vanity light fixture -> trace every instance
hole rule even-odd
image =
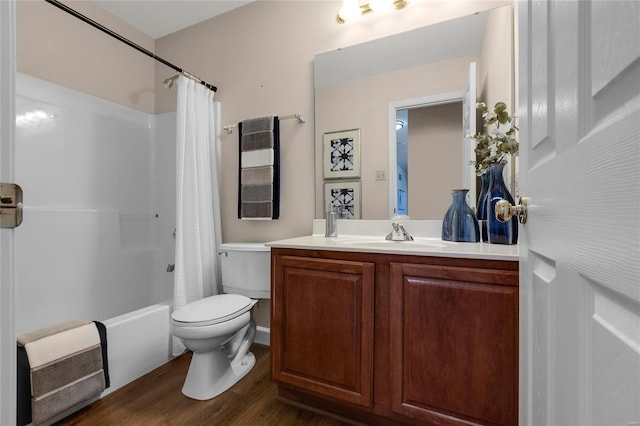
[[[393,9],[400,10],[407,6],[408,2],[407,0],[370,0],[370,2],[361,4],[359,0],[343,0],[342,7],[338,12],[336,18],[337,22],[341,24],[354,19],[362,15],[374,12],[384,12]]]

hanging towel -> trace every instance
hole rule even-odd
[[[279,150],[279,119],[275,116],[267,116],[245,120],[238,124],[239,134],[239,173],[238,196],[238,218],[249,220],[270,220],[279,218],[280,175]]]
[[[32,421],[34,425],[43,424],[76,405],[97,396],[109,386],[109,380],[107,356],[106,329],[102,323],[81,319],[69,321],[45,328],[18,337],[17,414],[18,425],[25,425]]]

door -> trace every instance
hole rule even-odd
[[[640,416],[640,170],[640,1],[528,1],[517,4],[520,45],[519,81],[520,93],[520,192],[530,198],[528,221],[521,229],[520,263],[521,287],[521,335],[520,424],[528,425],[639,425]]]

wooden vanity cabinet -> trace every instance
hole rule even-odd
[[[403,263],[391,263],[390,324],[390,362],[391,404],[393,412],[428,422],[438,423],[440,413],[461,416],[470,421],[484,424],[517,425],[518,363],[518,272],[454,266],[426,265]]]
[[[278,384],[281,399],[316,410],[370,424],[453,425],[470,424],[517,425],[518,383],[518,262],[277,248],[272,248],[272,312],[271,335],[272,377]]]
[[[373,291],[374,264],[369,262],[319,259],[295,256],[276,256],[273,266],[272,307],[272,328],[279,330],[272,334],[272,376],[278,382],[310,390],[316,393],[365,407],[372,407],[373,369]]]

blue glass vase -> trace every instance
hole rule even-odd
[[[481,184],[481,189],[477,201],[476,209],[478,222],[480,227],[481,233],[481,240],[484,242],[488,242],[487,223],[486,196],[490,180],[490,176],[489,171],[487,171],[480,176]]]
[[[494,163],[489,165],[490,180],[485,201],[486,203],[486,215],[488,242],[494,244],[506,244],[508,245],[517,244],[518,238],[518,220],[516,215],[506,222],[500,222],[495,216],[495,204],[502,199],[509,201],[513,206],[514,200],[509,191],[504,181],[503,174],[504,163]]]
[[[453,202],[445,214],[442,225],[442,240],[461,242],[479,242],[480,238],[480,234],[479,227],[476,215],[466,202],[466,195],[469,189],[457,189],[452,191]]]

